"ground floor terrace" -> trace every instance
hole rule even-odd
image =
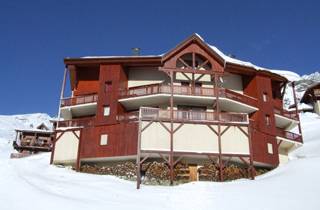
[[[90,163],[99,164],[123,161],[135,161],[137,168],[138,188],[140,184],[141,167],[146,161],[155,160],[165,161],[170,170],[170,181],[174,180],[174,168],[178,163],[185,162],[194,167],[193,171],[202,166],[208,161],[218,166],[219,170],[219,179],[223,181],[223,168],[230,163],[243,165],[248,169],[251,179],[255,173],[254,167],[266,167],[271,168],[277,166],[279,162],[285,159],[289,151],[301,144],[301,136],[285,131],[277,132],[276,136],[266,137],[255,130],[254,123],[249,120],[248,114],[238,113],[225,113],[203,112],[172,110],[164,110],[157,108],[142,108],[137,112],[132,112],[117,116],[119,124],[98,126],[88,119],[82,119],[78,121],[64,121],[58,126],[51,159],[51,163],[58,164],[73,164],[79,171],[82,164]],[[79,126],[81,121],[85,126]]]

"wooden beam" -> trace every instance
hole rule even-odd
[[[169,165],[170,164],[167,158],[160,153],[158,153],[160,157],[164,160],[165,160],[165,162]]]
[[[182,156],[178,157],[178,158],[174,163],[175,166],[183,157],[184,156]]]
[[[180,129],[184,124],[185,123],[181,123],[178,127],[174,129],[173,133],[174,133]]]
[[[211,130],[218,136],[218,132],[213,128],[212,129],[211,125],[207,125],[210,129]]]
[[[187,69],[175,68],[167,68],[159,67],[159,70],[165,72],[181,72],[188,73],[201,74],[205,74],[210,75],[219,74],[223,75],[223,73],[221,72],[216,71],[212,69],[204,71],[202,70]]]
[[[246,161],[243,157],[239,156],[237,157],[245,164],[249,166],[249,162]]]
[[[149,158],[149,154],[148,154],[140,161],[140,165],[141,164],[146,160]]]
[[[78,135],[73,129],[72,133],[76,136],[79,141],[80,141],[80,136],[78,136]]]
[[[195,81],[199,81],[205,74],[203,74],[199,76]]]
[[[283,141],[281,139],[278,144],[277,142],[278,149]]]
[[[161,121],[159,121],[160,125],[166,129],[169,133],[171,132],[169,128],[167,128],[167,126]]]
[[[179,58],[177,59],[181,62],[182,62],[185,67],[192,69],[192,67],[187,64],[183,59]]]
[[[231,126],[227,126],[221,133],[221,136],[228,130]]]
[[[180,72],[182,75],[186,77],[189,81],[190,83],[191,80],[189,76],[185,73],[184,72]]]
[[[145,127],[141,129],[141,133],[142,132],[151,125],[154,121],[153,120],[149,122]]]
[[[249,134],[243,130],[244,129],[239,126],[236,126],[242,133],[248,137],[249,137]]]

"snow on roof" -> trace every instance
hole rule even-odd
[[[35,129],[16,129],[14,130],[20,132],[24,132],[39,133],[44,133],[49,134],[53,132],[54,131],[49,130]]]
[[[261,67],[251,63],[251,62],[239,60],[226,55],[220,50],[215,46],[206,43],[209,47],[221,57],[224,59],[225,63],[230,63],[239,65],[252,68],[256,70],[262,70],[267,71],[280,75],[284,77],[290,81],[297,81],[301,79],[301,77],[296,73],[291,71],[283,70],[278,70]]]
[[[277,74],[281,75],[286,78],[290,81],[297,81],[301,80],[300,74],[299,76],[297,73],[291,71],[283,70],[268,70],[270,71]]]
[[[313,110],[313,106],[312,106],[308,104],[303,103],[299,103],[298,106],[298,110],[301,110],[299,111],[304,110],[306,111],[307,110]],[[290,111],[294,111],[295,110],[295,106],[293,105],[291,105],[288,110]]]
[[[226,55],[220,50],[215,46],[208,43],[199,35],[199,34],[195,33],[192,35],[197,37],[207,45],[223,59],[225,63],[223,64],[229,63],[238,65],[255,69],[255,70],[259,70],[268,71],[272,73],[277,74],[285,78],[290,81],[297,81],[301,79],[301,77],[297,74],[291,71],[283,70],[271,69],[258,66],[250,62],[237,59]],[[166,54],[162,54],[158,55],[153,55],[133,56],[86,56],[80,58],[87,59],[101,59],[122,58],[127,58],[156,57],[161,57]]]

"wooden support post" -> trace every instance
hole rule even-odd
[[[171,70],[170,75],[170,87],[171,92],[170,99],[170,161],[170,185],[173,185],[174,173],[174,166],[173,143],[173,136],[174,132],[173,123],[173,88],[173,73]]]
[[[82,138],[82,129],[79,129],[79,134],[80,132],[79,137],[76,132],[77,131],[72,130],[74,131],[72,131],[73,133],[77,138],[79,142],[78,147],[78,151],[76,165],[76,171],[79,172],[81,167],[81,154]]]
[[[65,89],[66,80],[68,69],[66,65],[64,72],[64,74],[63,78],[61,91],[60,95],[59,104],[58,116],[57,129],[59,126],[61,111],[61,102],[64,97],[64,93]]]
[[[142,128],[141,115],[141,108],[139,111],[139,117],[138,130],[138,134],[137,151],[137,157],[136,161],[137,167],[136,172],[137,180],[137,184],[136,188],[139,189],[140,189],[141,179],[141,168],[140,159],[141,153],[140,155],[141,151],[141,132]]]
[[[252,131],[251,126],[249,123],[248,128],[248,134],[249,144],[250,160],[250,171],[251,179],[254,180],[255,178],[255,171],[253,163],[253,150],[252,139],[252,135],[253,129]]]
[[[219,92],[218,88],[219,88],[217,84],[218,82],[217,74],[214,74],[214,90],[216,98],[217,103],[216,104],[216,113],[218,128],[218,132],[217,130],[218,135],[218,139],[219,153],[218,158],[219,156],[219,175],[220,181],[223,181],[223,169],[222,154],[221,137],[221,131],[220,118],[220,114],[219,97]]]

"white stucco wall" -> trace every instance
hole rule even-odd
[[[63,134],[62,135],[55,144],[54,155],[53,163],[75,163],[77,158],[78,152],[79,141],[77,137],[71,132],[73,131],[68,131]],[[80,131],[75,131],[78,136],[80,136]],[[59,133],[56,135],[58,136],[61,134]]]
[[[319,114],[320,116],[320,101],[317,101],[314,105],[314,109],[315,113]]]
[[[286,164],[289,160],[288,155],[283,154],[279,154],[279,163],[282,164]]]
[[[242,94],[243,92],[243,87],[242,80],[241,76],[233,74],[228,74],[224,76],[223,77],[223,87],[234,91]]]
[[[210,129],[207,125],[203,125],[185,124],[174,134],[174,143],[173,141],[175,151],[201,152],[205,152],[218,153],[219,149],[218,144],[218,138]]]
[[[219,153],[218,138],[214,132],[206,125],[196,124],[185,124],[174,133],[174,139],[173,143],[174,151],[190,152],[207,153]],[[144,130],[141,135],[141,149],[150,150],[170,150],[170,135],[168,131],[160,125],[160,123],[155,122]],[[249,142],[247,136],[242,133],[237,127],[231,126],[228,130],[222,137],[221,141],[222,145],[222,152],[226,154],[249,154]],[[142,127],[146,126],[149,122],[143,122]],[[169,128],[170,128],[170,123],[163,123]],[[243,127],[243,130],[247,131],[247,127]],[[217,126],[212,126],[216,130],[217,132]],[[175,129],[179,124],[174,124]],[[221,131],[226,127],[221,126]]]
[[[221,143],[222,153],[226,154],[230,154],[234,153],[239,154],[250,154],[248,137],[241,131],[236,127],[235,126],[231,126],[223,135],[221,139]],[[227,126],[221,126],[221,131],[223,131],[226,127]],[[246,127],[242,127],[242,129],[246,132],[247,132],[247,128]]]
[[[134,68],[129,70],[128,79],[128,88],[133,87],[145,85],[155,84],[164,82],[169,80],[165,73],[163,72],[161,72],[156,69],[152,68],[148,69],[144,68],[140,69],[138,68]]]
[[[157,122],[154,122],[147,128],[141,133],[141,149],[144,150],[161,150],[166,151],[170,150],[170,136],[169,134],[161,124]],[[149,122],[142,122],[142,128],[144,128],[148,123]],[[168,129],[169,127],[168,122],[167,125]]]

